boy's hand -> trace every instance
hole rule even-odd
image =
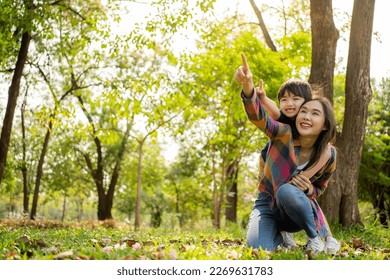
[[[249,97],[251,96],[254,87],[253,84],[253,77],[248,64],[244,53],[241,53],[242,61],[242,66],[239,66],[234,75],[235,80],[243,86],[243,91],[246,96]]]
[[[266,93],[263,88],[263,80],[260,80],[259,83],[259,87],[257,87],[256,86],[255,91],[261,102],[263,102],[265,97],[266,97]]]

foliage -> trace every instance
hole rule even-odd
[[[370,104],[368,122],[363,150],[362,161],[360,166],[359,181],[359,197],[370,201],[378,213],[382,224],[387,225],[390,220],[390,139],[389,131],[390,121],[389,101],[390,91],[390,79],[383,79],[378,89],[374,91],[373,101]]]

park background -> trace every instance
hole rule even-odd
[[[337,238],[356,226],[382,229],[376,242],[388,249],[389,193],[389,61],[389,34],[387,30],[386,1],[333,1],[195,1],[184,0],[140,1],[1,1],[1,29],[0,75],[2,130],[0,150],[0,217],[5,227],[15,222],[23,226],[29,225],[28,221],[48,221],[48,227],[61,227],[68,222],[92,223],[97,220],[110,227],[116,222],[125,224],[134,232],[140,229],[193,230],[213,228],[240,232],[241,240],[227,239],[231,245],[242,245],[242,237],[257,189],[257,158],[267,139],[248,122],[239,97],[240,87],[233,79],[234,70],[241,64],[240,52],[245,51],[255,79],[264,79],[267,94],[274,99],[280,85],[287,79],[300,78],[322,87],[325,95],[333,102],[338,122],[338,168],[329,187],[320,203],[332,225],[339,230]],[[354,249],[364,247],[364,241],[349,234],[347,240]],[[381,259],[390,252],[380,250]]]

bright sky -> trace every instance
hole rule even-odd
[[[389,16],[390,4],[390,0],[376,0],[375,4],[374,27],[374,32],[378,32],[380,41],[379,43],[378,38],[373,38],[372,42],[371,57],[371,76],[379,79],[382,77],[390,77],[390,31],[389,27],[390,23]],[[217,0],[216,6],[219,10],[224,11],[228,8],[233,11],[237,10],[242,13],[247,12],[245,13],[252,16],[249,21],[258,22],[251,6],[249,0],[229,0],[229,6],[227,7],[227,0]],[[336,9],[347,12],[350,16],[352,14],[353,4],[353,0],[333,0],[333,9]],[[345,64],[346,66],[347,57],[348,43],[341,40],[338,41],[338,56],[345,59]],[[268,3],[268,5],[273,5],[269,0],[256,0],[255,2],[260,8],[263,3]],[[273,3],[280,6],[281,0],[278,0]],[[272,25],[272,22],[268,22],[266,18],[265,20],[266,25]],[[335,22],[337,28],[340,29],[340,23]]]
[[[374,31],[379,36],[375,36],[372,41],[371,62],[371,76],[379,79],[390,76],[390,28],[388,28],[390,24],[389,16],[390,4],[390,0],[375,0]],[[215,6],[216,14],[222,17],[230,14],[234,14],[236,10],[241,13],[249,14],[248,21],[258,22],[249,1],[250,0],[217,0]],[[132,13],[126,22],[126,28],[123,30],[128,30],[129,26],[129,22],[135,22],[145,19],[149,11],[145,5],[132,3],[132,7],[140,7],[131,9],[136,13]],[[333,0],[333,9],[343,11],[351,15],[353,6],[353,0]],[[348,43],[339,38],[338,45],[338,50],[337,54],[339,58],[343,58],[346,64],[348,53]],[[175,45],[178,49],[193,49],[194,45],[192,41],[179,40]],[[255,0],[255,2],[260,8],[263,3],[268,3],[274,5],[281,5],[281,0],[273,0],[273,4],[268,0]],[[273,22],[266,19],[266,26],[272,26]],[[336,21],[335,23],[339,30],[342,24]],[[350,34],[346,34],[348,40]],[[290,0],[282,0],[287,2]],[[278,18],[273,20],[279,20]]]
[[[390,1],[386,0],[376,0],[375,5],[374,24],[373,29],[374,33],[378,33],[379,37],[374,37],[372,41],[371,52],[371,65],[370,69],[371,73],[371,77],[375,77],[379,80],[383,77],[390,77],[390,42],[389,15]],[[333,2],[334,8],[336,8],[344,10],[351,14],[352,14],[353,4],[353,0],[334,0]],[[348,45],[344,46],[341,41],[337,47],[342,48],[348,47]],[[343,55],[348,55],[345,51]]]

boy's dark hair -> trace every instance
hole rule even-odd
[[[312,90],[310,85],[308,82],[301,80],[294,79],[290,79],[282,84],[278,92],[277,96],[279,101],[284,95],[286,91],[295,95],[298,96],[302,97],[307,101],[312,99]]]

